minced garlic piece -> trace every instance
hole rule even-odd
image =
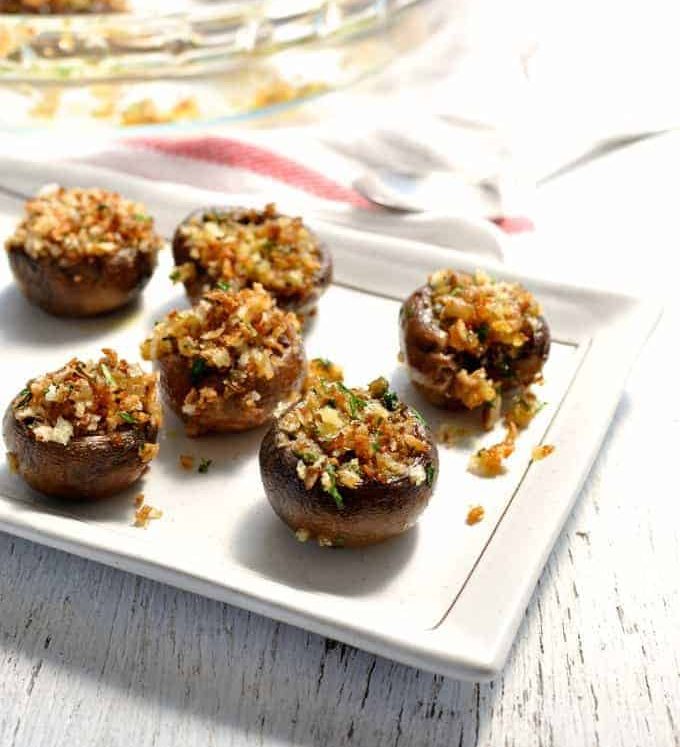
[[[154,254],[161,248],[163,241],[154,231],[153,220],[143,205],[125,199],[118,194],[100,189],[67,189],[56,186],[44,191],[26,203],[24,219],[5,243],[7,251],[18,250],[23,251],[34,260],[46,257],[56,259],[65,264],[79,262],[85,257],[107,257],[119,252],[135,251]]]

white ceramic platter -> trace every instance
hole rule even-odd
[[[400,539],[364,550],[329,550],[298,543],[271,511],[260,482],[256,456],[263,429],[243,435],[187,440],[179,423],[168,415],[161,439],[161,452],[142,484],[108,502],[66,505],[37,496],[3,465],[0,469],[0,527],[6,531],[259,612],[398,660],[451,676],[478,679],[491,677],[501,669],[540,570],[575,499],[619,399],[629,367],[657,317],[657,308],[631,298],[516,276],[504,269],[448,250],[362,234],[317,227],[334,252],[337,282],[323,299],[307,340],[308,355],[328,357],[342,364],[349,384],[363,384],[384,373],[404,399],[417,406],[434,427],[443,420],[469,426],[472,421],[433,410],[414,392],[397,360],[397,315],[400,301],[438,266],[472,270],[481,265],[494,274],[524,282],[540,299],[553,332],[554,342],[543,385],[535,391],[547,404],[521,437],[504,476],[488,481],[466,472],[467,459],[481,444],[501,440],[502,428],[485,435],[477,431],[451,448],[440,447],[441,470],[435,494],[418,527]],[[170,257],[168,251],[140,306],[111,317],[85,322],[55,320],[27,304],[13,285],[3,257],[0,272],[0,339],[4,366],[0,388],[3,409],[30,376],[60,367],[70,356],[96,356],[102,346],[113,347],[126,357],[138,359],[138,346],[156,320],[173,307],[187,305],[182,292],[167,280]],[[146,529],[133,528],[133,497],[140,492],[165,514]],[[6,235],[19,215],[20,202],[0,202],[0,239]],[[177,462],[180,453],[213,460],[208,474],[183,471]],[[554,455],[532,464],[531,449],[541,442],[556,445]],[[472,527],[465,522],[470,506],[484,506],[485,519]]]

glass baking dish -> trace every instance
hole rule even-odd
[[[427,0],[0,0],[0,128],[53,127],[105,127],[162,125],[250,116],[342,87],[427,40],[445,3]],[[71,8],[75,2],[82,12],[46,13],[24,11],[63,4]]]

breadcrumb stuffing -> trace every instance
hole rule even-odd
[[[263,211],[251,210],[209,210],[193,215],[179,227],[178,234],[188,251],[190,259],[177,267],[171,277],[178,281],[187,281],[199,276],[206,276],[206,288],[220,284],[228,285],[232,290],[258,283],[276,296],[294,295],[313,285],[321,267],[321,250],[317,239],[304,225],[301,218],[277,214],[275,205],[269,203]]]
[[[297,459],[297,476],[309,491],[319,482],[323,490],[333,498],[339,507],[343,507],[342,488],[355,489],[367,480],[386,483],[405,478],[414,485],[433,484],[435,469],[428,456],[430,448],[426,426],[418,414],[400,401],[395,393],[390,391],[387,380],[381,377],[370,383],[367,388],[348,388],[340,381],[331,382],[323,379],[314,382],[301,401],[278,420],[277,446],[291,451]]]
[[[12,404],[15,418],[28,426],[37,441],[60,443],[65,446],[75,437],[115,434],[132,430],[157,430],[161,424],[162,416],[157,396],[155,375],[145,373],[139,366],[118,358],[114,350],[105,348],[103,357],[97,361],[84,361],[74,358],[62,368],[29,381],[26,386],[14,399]],[[148,442],[139,447],[142,461],[150,461],[158,454],[158,443]]]
[[[96,188],[88,189],[71,189],[55,186],[44,190],[26,203],[24,218],[5,244],[7,251],[21,250],[34,259],[46,257],[55,259],[64,265],[77,263],[88,257],[107,257],[119,252],[133,251],[154,254],[162,247],[164,241],[154,232],[154,222],[143,205],[126,199],[115,193]]]

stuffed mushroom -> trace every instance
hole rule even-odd
[[[360,546],[374,544],[403,533],[414,525],[431,498],[438,471],[438,455],[431,433],[418,413],[399,400],[384,378],[379,378],[364,388],[347,388],[343,382],[319,380],[313,383],[303,398],[280,417],[266,435],[260,449],[261,475],[267,497],[275,512],[292,530],[299,540],[315,539],[322,546]]]
[[[112,495],[128,487],[141,477],[158,451],[157,436],[161,421],[161,413],[157,398],[155,376],[144,373],[139,366],[119,359],[113,350],[104,349],[104,356],[97,362],[73,359],[57,371],[31,379],[9,405],[5,414],[3,428],[10,466],[34,489],[46,495],[69,499],[97,499]]]
[[[276,407],[298,393],[305,375],[305,356],[296,315],[279,309],[271,295],[258,285],[237,292],[210,291],[192,309],[172,312],[154,327],[153,335],[142,344],[142,356],[156,362],[160,372],[161,391],[165,402],[185,423],[187,435],[192,436],[218,432],[241,431],[259,426],[270,419]]]
[[[176,231],[173,242],[173,249],[176,266],[170,278],[177,282],[183,282],[190,299],[195,302],[207,290],[217,287],[223,290],[237,290],[258,283],[275,297],[279,306],[303,315],[311,312],[332,279],[332,264],[330,255],[325,247],[300,219],[279,214],[273,204],[268,204],[263,211],[240,208],[210,208],[196,211],[187,217]]]
[[[42,191],[38,196],[26,203],[24,218],[5,244],[11,268],[21,290],[30,301],[53,315],[73,317],[90,317],[110,312],[124,306],[136,298],[152,276],[163,240],[155,233],[152,219],[142,205],[101,189],[69,189],[54,187]]]
[[[531,293],[516,283],[496,282],[480,271],[472,275],[451,270],[441,270],[431,275],[427,284],[414,292],[403,305],[400,313],[401,353],[413,383],[432,404],[446,408],[483,408],[485,425],[490,426],[499,414],[502,392],[516,387],[524,388],[539,379],[550,348],[549,328],[538,303]]]

